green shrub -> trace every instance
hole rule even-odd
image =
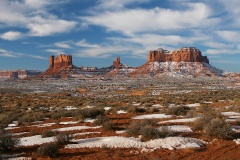
[[[60,145],[68,144],[72,138],[72,136],[70,134],[66,133],[61,133],[57,134],[57,136],[55,138],[55,142]]]
[[[8,151],[13,149],[15,145],[19,144],[19,139],[13,138],[12,138],[11,134],[7,133],[5,133],[5,132],[1,130],[0,133],[0,148],[3,152]]]
[[[56,143],[44,143],[46,144],[42,144],[37,150],[37,155],[41,157],[45,157],[48,156],[53,158],[58,156],[59,151],[58,147]]]

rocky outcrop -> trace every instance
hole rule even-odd
[[[0,73],[0,78],[8,78],[15,79],[22,78],[20,79],[31,77],[37,76],[37,75],[41,74],[41,72],[37,70],[1,70]]]
[[[120,57],[116,57],[115,61],[114,59],[113,65],[115,68],[119,68],[121,64],[120,59]]]
[[[60,54],[59,56],[55,58],[55,56],[50,56],[49,61],[49,69],[52,70],[59,70],[67,68],[72,66],[73,65],[72,62],[72,55],[68,55]]]
[[[173,51],[170,55],[169,51],[161,49],[156,50],[152,51],[149,52],[148,57],[148,61],[146,62],[156,62],[154,61],[161,62],[165,62],[169,61],[176,62],[204,62],[209,64],[209,60],[208,60],[207,56],[202,56],[201,51],[198,49],[194,47],[186,47]]]

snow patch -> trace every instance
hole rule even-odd
[[[100,137],[83,139],[73,140],[73,142],[79,143],[77,144],[69,144],[64,147],[67,148],[96,148],[94,147],[101,148],[105,147],[112,148],[144,148],[153,149],[164,148],[172,150],[174,149],[193,148],[199,148],[203,146],[204,146],[204,142],[200,140],[195,138],[177,137],[168,137],[163,139],[159,139],[151,140],[146,142],[142,142],[138,139],[134,138],[128,138],[119,136],[114,136],[110,137]]]
[[[182,119],[176,119],[164,121],[159,122],[158,124],[172,123],[184,123],[193,122],[197,120],[199,118],[186,118]]]
[[[124,110],[121,110],[117,111],[117,114],[123,114],[128,113]]]
[[[240,116],[240,113],[236,112],[222,112],[221,114],[224,116]]]
[[[54,129],[54,131],[67,131],[78,130],[91,129],[96,129],[102,127],[100,126],[93,127],[85,126],[74,126],[72,127],[68,127],[62,128]]]
[[[161,114],[150,114],[148,115],[144,115],[132,117],[132,119],[158,119],[167,118],[171,118],[172,116],[171,115]]]
[[[191,128],[187,126],[183,125],[170,125],[172,126],[167,126],[171,131],[176,132],[193,132]],[[162,127],[159,127],[160,130]]]
[[[34,135],[36,136],[25,137],[19,138],[20,142],[18,146],[27,146],[40,145],[44,143],[54,142],[52,141],[54,141],[54,137],[50,137],[42,138],[41,135]]]

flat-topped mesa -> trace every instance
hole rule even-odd
[[[208,60],[207,56],[202,56],[201,51],[198,49],[194,47],[184,47],[173,51],[172,54],[169,54],[169,51],[168,51],[161,49],[156,50],[152,51],[149,52],[148,57],[148,62],[156,62],[154,61],[161,62],[171,61],[174,62],[204,62],[209,64],[209,60]]]
[[[119,68],[121,64],[120,59],[120,57],[116,57],[116,58],[113,63],[113,65],[114,67]]]
[[[49,61],[49,69],[60,70],[60,69],[64,69],[70,67],[72,67],[72,55],[68,55],[60,54],[59,56],[55,58],[55,56],[50,56]]]

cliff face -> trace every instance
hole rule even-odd
[[[56,70],[64,69],[70,66],[72,66],[72,55],[68,55],[60,54],[59,56],[55,58],[54,56],[50,56],[49,61],[49,69]]]
[[[156,50],[152,51],[149,52],[148,57],[148,61],[146,62],[156,62],[154,61],[161,62],[171,61],[174,62],[204,62],[209,64],[209,60],[208,60],[207,56],[202,56],[201,52],[199,49],[192,47],[186,47],[178,50],[173,51],[172,54],[169,54],[169,52],[165,50],[161,49]]]

